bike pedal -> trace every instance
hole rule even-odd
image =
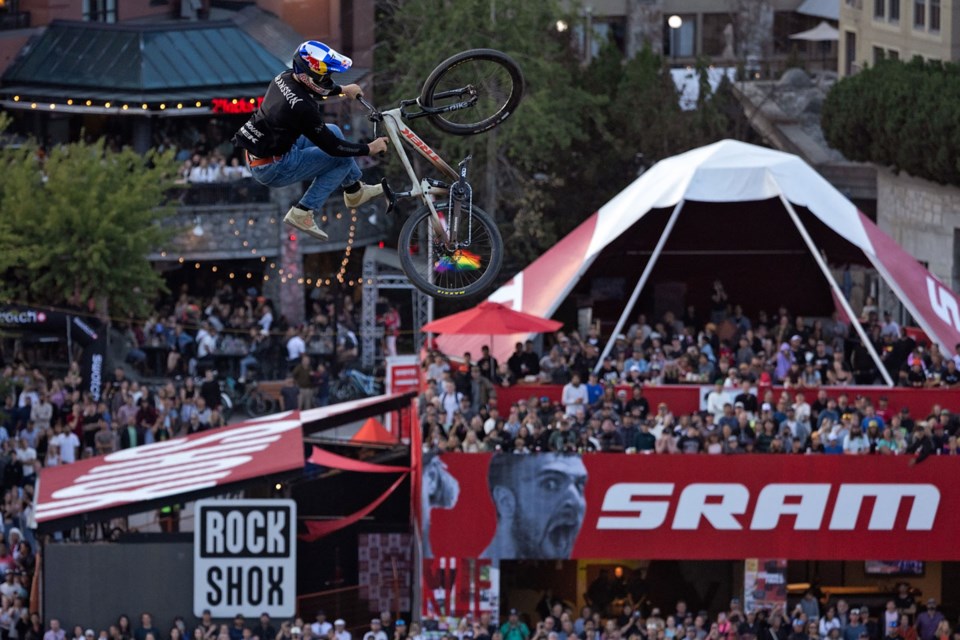
[[[397,201],[397,197],[395,193],[389,185],[386,178],[381,179],[381,185],[383,189],[384,196],[388,202],[388,206],[385,213],[392,213],[395,208]]]

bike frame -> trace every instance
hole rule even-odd
[[[443,187],[417,176],[402,143],[407,143],[438,170],[454,181],[458,180],[459,174],[444,160],[404,122],[402,108],[395,108],[382,113],[384,128],[411,181],[411,190],[403,195],[419,197],[430,210],[434,229],[446,243],[450,239],[441,222],[434,203],[434,197],[448,197],[450,187]]]

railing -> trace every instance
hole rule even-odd
[[[305,620],[314,620],[317,611],[322,610],[326,612],[328,621],[332,623],[336,618],[343,618],[347,624],[346,628],[356,633],[366,628],[365,622],[369,622],[371,615],[367,601],[361,597],[361,588],[357,586],[348,586],[314,593],[297,596],[297,614]]]
[[[0,30],[12,30],[29,28],[31,24],[31,17],[30,12],[10,12],[6,13],[0,13]]]
[[[226,182],[204,183],[187,183],[171,192],[169,197],[183,205],[189,206],[231,204],[265,203],[270,201],[270,189],[251,178],[246,178],[238,180]]]

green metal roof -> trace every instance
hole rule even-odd
[[[3,84],[57,90],[66,95],[72,89],[90,89],[105,97],[115,94],[136,95],[147,101],[152,96],[165,99],[172,94],[195,93],[203,89],[214,89],[224,95],[266,84],[286,66],[286,61],[278,59],[232,21],[195,23],[125,24],[55,21],[38,37],[27,45],[2,77]]]

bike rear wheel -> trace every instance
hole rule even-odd
[[[523,76],[518,64],[504,53],[491,49],[475,49],[462,52],[447,59],[431,72],[424,84],[419,99],[420,105],[425,108],[440,108],[468,102],[472,105],[427,117],[434,125],[445,132],[457,135],[473,135],[490,129],[501,123],[514,112],[522,97],[524,86]]]
[[[248,416],[252,418],[266,415],[273,411],[273,401],[260,391],[253,391],[246,400],[246,405],[245,409]]]
[[[398,249],[401,266],[413,285],[430,296],[449,298],[453,297],[468,298],[481,293],[492,285],[502,266],[504,249],[502,237],[496,224],[488,214],[477,206],[461,208],[460,240],[455,247],[447,248],[434,228],[429,208],[424,206],[407,219],[400,233]],[[449,231],[448,203],[444,202],[436,205],[444,229]]]

